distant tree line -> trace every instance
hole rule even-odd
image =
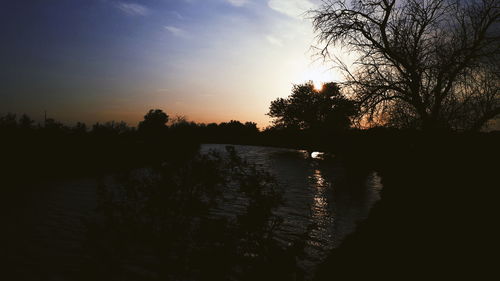
[[[133,127],[122,121],[98,122],[90,126],[82,122],[70,126],[51,118],[47,118],[41,123],[37,123],[25,113],[19,116],[13,113],[8,113],[0,116],[0,147],[4,160],[0,165],[0,171],[16,182],[15,178],[30,179],[24,176],[27,172],[35,178],[40,177],[69,176],[73,174],[88,174],[89,171],[102,172],[112,169],[130,168],[169,158],[182,157],[196,151],[201,143],[244,143],[249,144],[256,143],[259,136],[259,130],[256,123],[250,122],[243,123],[235,120],[221,123],[201,124],[189,121],[183,117],[177,117],[170,119],[167,113],[159,109],[151,109],[137,127]]]
[[[140,121],[137,127],[133,127],[123,121],[118,121],[98,122],[90,126],[82,122],[77,122],[74,126],[65,125],[61,122],[57,121],[52,118],[45,119],[43,123],[37,123],[27,115],[23,114],[19,117],[13,113],[8,113],[0,117],[0,131],[8,137],[7,133],[37,133],[45,135],[83,135],[105,137],[114,137],[118,136],[127,137],[133,137],[138,140],[159,141],[165,141],[166,138],[187,137],[191,137],[199,141],[209,141],[224,142],[224,140],[230,141],[244,141],[244,138],[251,138],[260,132],[255,122],[242,122],[234,120],[228,122],[204,124],[188,121],[186,117],[178,116],[171,119],[167,113],[160,109],[152,109],[144,116],[144,120]]]

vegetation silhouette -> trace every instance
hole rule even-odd
[[[441,130],[445,129],[479,131],[488,121],[500,114],[499,70],[500,40],[498,35],[500,14],[499,0],[475,0],[469,1],[447,0],[416,1],[412,0],[398,1],[394,0],[354,1],[328,0],[310,13],[318,40],[318,51],[323,58],[333,62],[344,72],[346,81],[341,84],[360,104],[365,121],[391,125],[400,128],[418,128],[426,130]],[[336,56],[332,48],[339,45],[352,51],[355,60],[353,68]]]
[[[305,244],[299,239],[292,245],[281,245],[274,237],[281,223],[272,210],[280,204],[280,190],[270,175],[241,159],[229,148],[225,155],[212,154],[205,156],[197,154],[198,143],[205,141],[248,141],[247,135],[256,143],[322,150],[333,153],[346,169],[347,183],[353,183],[353,198],[362,194],[363,183],[369,171],[376,170],[383,179],[382,198],[368,218],[339,248],[333,251],[317,273],[317,280],[329,280],[334,277],[353,278],[367,274],[400,274],[412,270],[424,275],[436,270],[440,275],[456,276],[475,271],[489,262],[481,255],[494,239],[493,222],[498,211],[495,170],[498,166],[500,133],[479,133],[427,132],[389,128],[350,129],[323,139],[305,130],[270,128],[259,133],[254,123],[231,122],[205,125],[188,121],[184,118],[175,118],[151,141],[151,133],[145,134],[120,122],[96,123],[89,132],[82,122],[70,128],[48,118],[48,127],[22,125],[13,114],[1,117],[2,147],[7,154],[1,171],[15,183],[23,180],[28,173],[35,182],[47,177],[58,178],[62,176],[117,173],[114,183],[100,185],[98,217],[87,221],[87,262],[81,273],[81,279],[130,280],[155,280],[165,278],[201,280],[253,280],[258,279],[301,280],[304,274],[296,262]],[[223,192],[228,189],[235,190],[247,203],[244,211],[231,217],[217,217],[213,212],[225,201]],[[2,205],[4,215],[16,209],[16,195],[5,189]],[[150,167],[152,172],[147,178],[142,176],[135,168]],[[474,240],[476,246],[455,247],[461,242]],[[448,271],[457,264],[463,269],[453,274]],[[10,237],[13,247],[17,238]]]
[[[35,124],[34,120],[25,114],[19,117],[13,113],[8,113],[0,117],[0,133],[2,137],[0,141],[4,159],[0,167],[5,177],[5,181],[13,185],[27,181],[37,181],[46,179],[79,175],[97,174],[127,168],[140,167],[147,163],[162,161],[165,158],[181,156],[185,153],[189,154],[197,149],[199,143],[256,143],[259,136],[259,131],[256,124],[251,122],[242,123],[234,120],[217,124],[213,123],[207,125],[190,122],[185,119],[175,119],[168,126],[169,116],[160,109],[152,109],[144,116],[144,120],[139,123],[137,129],[121,121],[98,122],[90,126],[78,121],[74,126],[66,125],[52,118],[47,118],[41,123]],[[31,177],[24,177],[26,173],[30,173]]]
[[[357,115],[357,107],[356,103],[343,96],[338,85],[332,82],[323,84],[322,89],[319,90],[315,89],[313,82],[310,81],[304,84],[294,85],[292,90],[292,94],[287,98],[279,98],[271,102],[268,115],[276,119],[273,122],[275,127],[302,130],[345,130],[351,128],[351,119]]]
[[[129,172],[118,175],[113,182],[101,185],[99,189],[98,215],[95,220],[87,220],[88,238],[85,246],[89,253],[88,266],[83,269],[82,280],[234,280],[276,279],[300,280],[301,274],[295,262],[294,252],[290,246],[281,244],[274,238],[282,220],[272,212],[282,203],[281,188],[270,174],[245,161],[237,155],[234,147],[228,146],[225,155],[214,152],[204,155],[167,161],[161,165],[152,167],[149,173]],[[228,200],[235,200],[235,195],[244,206],[243,210],[222,216],[217,214],[218,208]]]
[[[343,158],[343,165],[349,170],[358,171],[351,177],[358,178],[365,171],[376,170],[382,179],[381,200],[376,203],[366,220],[359,223],[356,231],[348,236],[338,248],[333,250],[317,272],[315,280],[378,278],[394,279],[409,278],[435,278],[439,279],[460,278],[487,278],[497,273],[493,259],[498,231],[495,225],[499,211],[496,199],[500,194],[497,188],[498,180],[495,172],[498,168],[500,133],[478,134],[460,134],[454,133],[426,134],[414,131],[393,131],[384,129],[366,131],[363,138],[354,138],[351,146],[344,146],[339,152]]]
[[[164,137],[167,131],[167,123],[170,117],[160,109],[154,109],[156,110],[151,109],[144,117],[144,120],[139,123],[138,127],[138,131],[144,136],[150,138],[150,141],[155,140],[159,140],[163,141],[163,137]]]
[[[304,244],[300,239],[293,245],[281,245],[275,237],[282,220],[273,212],[282,203],[281,188],[270,174],[240,158],[230,145],[224,154],[200,155],[200,143],[267,145],[330,152],[345,169],[344,181],[352,184],[352,197],[362,196],[363,183],[371,170],[382,176],[382,197],[366,220],[337,249],[333,249],[316,274],[316,280],[375,278],[433,277],[447,279],[466,276],[481,279],[495,272],[494,262],[498,233],[494,226],[499,214],[497,173],[500,156],[500,132],[479,132],[500,114],[499,40],[500,4],[498,0],[459,1],[455,0],[370,0],[352,1],[328,0],[310,13],[318,36],[319,52],[326,60],[333,59],[346,75],[346,83],[325,83],[320,91],[310,82],[294,86],[289,97],[276,99],[271,103],[268,115],[274,118],[274,125],[260,131],[255,123],[232,120],[218,124],[199,124],[182,117],[172,118],[161,109],[150,109],[135,129],[126,123],[112,121],[88,126],[82,122],[70,127],[50,117],[37,125],[29,116],[10,113],[0,116],[0,146],[3,158],[0,165],[3,178],[2,215],[10,215],[25,190],[16,188],[29,181],[86,175],[102,176],[96,217],[84,221],[87,228],[86,252],[89,258],[79,278],[83,280],[302,280],[304,276],[296,262]],[[217,210],[228,201],[227,194],[233,194],[245,202],[241,210],[229,216],[217,216]],[[357,57],[354,70],[330,52],[337,45],[350,48]],[[20,243],[14,235],[4,240]],[[104,175],[116,174],[111,183]]]
[[[3,177],[2,216],[18,211],[17,201],[12,199],[27,195],[31,191],[24,189],[26,184],[69,177],[118,175],[112,185],[101,185],[99,190],[98,217],[94,220],[87,220],[88,235],[87,246],[89,259],[81,274],[81,279],[108,280],[145,280],[166,278],[208,280],[235,278],[239,280],[252,280],[266,276],[286,276],[301,279],[302,274],[295,262],[294,256],[298,249],[295,245],[282,245],[274,237],[281,220],[272,211],[281,204],[280,188],[272,176],[242,159],[229,146],[225,157],[216,154],[202,155],[198,153],[198,145],[203,141],[224,142],[242,142],[259,137],[259,131],[255,123],[234,121],[207,125],[190,122],[183,118],[175,118],[168,123],[168,115],[161,110],[151,110],[145,116],[138,129],[129,126],[124,122],[113,121],[93,124],[90,129],[81,121],[71,127],[50,118],[37,125],[25,114],[19,119],[12,112],[0,118],[1,145],[4,158],[1,169]],[[227,218],[214,216],[217,206],[228,200],[222,191],[236,188],[237,194],[247,202],[243,211]],[[6,239],[14,242],[6,249],[6,255],[12,254],[22,241],[16,241],[16,227],[7,233]],[[148,177],[138,177],[136,173],[145,167],[152,170]]]

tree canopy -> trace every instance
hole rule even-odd
[[[318,9],[311,11],[314,27],[317,34],[319,52],[325,59],[334,61],[346,75],[346,81],[343,88],[349,90],[360,104],[362,111],[370,121],[378,120],[400,127],[415,127],[428,130],[441,129],[479,130],[491,119],[500,114],[500,25],[500,0],[360,0],[356,1],[334,0],[325,0]],[[334,46],[346,47],[356,58],[352,67],[332,52]]]
[[[279,98],[271,102],[268,115],[274,118],[274,127],[301,129],[299,130],[310,129],[338,129],[340,130],[349,128],[351,124],[351,118],[357,114],[357,107],[355,103],[342,95],[339,86],[334,83],[325,83],[321,90],[316,90],[311,81],[306,83],[293,86],[292,93],[288,98]]]
[[[139,123],[138,128],[142,131],[159,132],[167,128],[166,124],[169,120],[169,116],[164,112],[160,109],[152,109],[144,116],[144,120]]]

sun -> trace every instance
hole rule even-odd
[[[315,90],[317,91],[321,91],[323,88],[324,83],[320,81],[316,81],[318,80],[314,81],[313,80],[313,85]]]
[[[338,81],[337,77],[337,73],[333,71],[325,66],[319,65],[309,65],[304,66],[296,75],[293,80],[292,80],[294,84],[299,85],[297,84],[311,83],[315,91],[319,92],[324,89],[324,84],[330,82]]]

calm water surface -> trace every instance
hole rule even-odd
[[[373,204],[379,199],[380,180],[374,172],[365,177],[352,179],[335,158],[320,159],[321,155],[314,154],[312,159],[307,152],[289,149],[235,145],[236,150],[242,157],[275,175],[283,188],[285,203],[276,211],[284,220],[278,239],[287,245],[298,239],[305,242],[305,255],[299,262],[308,276],[325,257],[329,250],[338,245],[345,236],[355,230],[356,222],[365,218]],[[3,232],[7,241],[22,241],[22,243],[7,243],[6,250],[8,260],[19,279],[36,280],[65,280],[73,278],[85,257],[81,255],[85,239],[85,229],[82,220],[91,215],[96,206],[96,190],[98,179],[89,178],[68,181],[50,182],[37,187],[28,193],[12,199],[21,203],[6,215],[6,228]],[[225,145],[210,145],[201,146],[202,153],[214,150],[224,153]],[[236,201],[222,206],[219,212],[229,212],[238,207]]]
[[[369,211],[375,202],[380,199],[379,192],[381,188],[380,179],[376,173],[370,173],[364,177],[348,177],[347,172],[335,158],[318,153],[313,153],[311,158],[307,151],[280,148],[253,146],[244,146],[234,145],[236,151],[250,162],[255,164],[274,175],[283,187],[285,203],[276,212],[285,220],[278,237],[285,243],[291,243],[296,240],[305,239],[305,258],[299,262],[309,275],[317,265],[324,259],[331,249],[337,246],[346,235],[354,231],[357,222],[367,217]],[[224,152],[225,145],[218,144],[202,145],[202,152],[213,150]],[[227,211],[232,211],[229,206]]]

